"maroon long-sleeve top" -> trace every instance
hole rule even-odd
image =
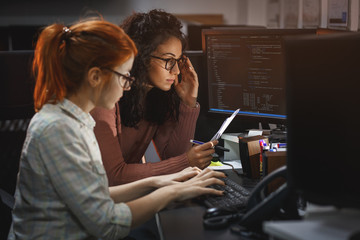
[[[131,182],[137,180],[151,176],[166,174],[177,172],[189,166],[189,162],[186,153],[191,146],[190,139],[194,137],[196,122],[199,115],[200,107],[190,108],[181,102],[180,107],[179,121],[168,120],[161,125],[152,124],[144,120],[139,121],[138,128],[132,128],[121,125],[120,111],[117,103],[113,110],[96,107],[91,113],[96,122],[95,134],[100,147],[103,162],[108,178],[110,186]],[[148,146],[152,140],[161,159],[161,161],[153,163],[141,163],[141,160]]]

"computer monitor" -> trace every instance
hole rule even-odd
[[[329,205],[341,207],[360,208],[360,163],[358,150],[359,124],[360,109],[358,105],[360,89],[360,32],[352,32],[353,33],[336,34],[290,38],[285,39],[286,80],[287,84],[287,147],[288,185],[297,192],[302,193],[305,199],[309,202],[322,205]]]
[[[25,50],[23,51],[0,51],[0,63],[1,61],[0,69],[2,84],[0,92],[0,107],[16,107],[26,105],[33,105],[33,91],[35,83],[33,77],[31,73],[31,67],[34,51],[32,50]],[[0,113],[2,117],[2,114],[8,115],[8,113]]]
[[[259,28],[249,29],[233,29],[219,28],[217,29],[206,29],[202,30],[202,46],[206,59],[206,63],[208,98],[208,111],[212,113],[230,114],[236,109],[241,108],[239,114],[245,117],[252,117],[254,121],[263,123],[265,129],[269,123],[285,125],[286,121],[286,96],[282,40],[284,36],[291,35],[316,34],[316,29],[263,29]]]
[[[187,32],[188,44],[187,46],[188,50],[193,51],[197,51],[202,50],[202,30],[204,29],[208,29],[229,28],[265,28],[264,26],[248,25],[239,25],[219,24],[188,24],[187,27]]]
[[[22,147],[26,134],[27,127],[34,113],[33,95],[34,83],[34,79],[31,73],[31,65],[33,57],[33,51],[0,51],[0,74],[1,78],[0,97],[0,141],[1,145],[0,152],[0,187],[10,193],[14,192],[20,157]]]

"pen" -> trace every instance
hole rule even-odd
[[[218,145],[214,146],[215,148],[223,151],[229,152],[230,150],[221,146],[216,146]],[[194,140],[191,139],[190,142],[194,144],[201,145],[205,143],[200,141]]]

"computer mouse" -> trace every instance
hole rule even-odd
[[[235,209],[229,208],[223,208],[213,207],[215,208],[211,208],[207,209],[203,216],[204,219],[214,218],[214,217],[230,215],[235,214],[237,211]]]
[[[229,226],[229,224],[236,220],[240,219],[243,215],[235,210],[236,209],[226,208],[208,208],[203,217],[203,224],[206,229],[220,229]]]

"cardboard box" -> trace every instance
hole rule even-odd
[[[268,139],[266,136],[254,136],[252,137],[239,137],[239,145],[240,159],[242,164],[243,170],[244,175],[250,178],[257,179],[261,178],[260,177],[260,157],[261,151],[260,147],[259,140],[263,139],[267,144],[269,144]]]
[[[273,171],[285,165],[286,165],[286,151],[272,152],[267,152],[269,151],[263,153],[263,169],[264,175],[268,175],[269,174]],[[267,192],[270,193],[274,191],[283,184],[287,180],[279,178],[278,179],[274,179],[271,183],[268,184]]]

